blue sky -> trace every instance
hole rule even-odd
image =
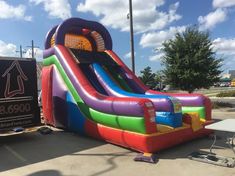
[[[161,48],[161,43],[169,39],[173,38],[175,33],[183,31],[188,26],[197,24],[201,30],[209,30],[211,34],[211,38],[215,50],[219,56],[223,56],[225,59],[223,63],[223,70],[226,72],[231,69],[235,69],[235,0],[177,0],[133,0],[134,29],[135,33],[135,47],[136,69],[137,74],[147,66],[151,66],[152,70],[156,71],[162,68],[160,59],[163,54],[154,50]],[[42,56],[42,51],[44,47],[44,39],[48,30],[55,25],[70,17],[79,17],[89,20],[98,21],[108,28],[113,40],[113,49],[119,56],[129,67],[131,66],[130,57],[130,51],[129,22],[127,18],[128,8],[128,0],[33,0],[0,0],[0,56],[20,56],[16,52],[21,44],[26,52],[25,57],[30,56],[30,51],[28,47],[31,43],[31,40],[34,40],[35,45],[39,47],[36,51],[36,55],[39,60]]]

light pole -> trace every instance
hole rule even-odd
[[[134,47],[134,43],[133,28],[133,23],[132,8],[132,0],[129,0],[129,11],[130,27],[130,38],[131,52],[131,56],[132,70],[134,74],[135,72],[135,62]]]

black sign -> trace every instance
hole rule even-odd
[[[20,60],[17,58],[0,58],[0,130],[11,129],[15,127],[27,127],[34,126],[40,124],[40,110],[38,106],[38,102],[37,99],[38,95],[37,88],[37,81],[36,62],[35,60],[29,59]]]

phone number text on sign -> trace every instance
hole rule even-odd
[[[0,98],[0,119],[9,117],[17,115],[23,115],[32,114],[33,108],[32,110],[33,104],[33,97],[29,96],[25,97],[21,97],[11,98]]]
[[[0,115],[8,115],[22,113],[27,113],[31,111],[31,107],[29,103],[19,103],[21,104],[16,104],[0,105]]]

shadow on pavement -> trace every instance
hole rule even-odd
[[[104,157],[106,163],[104,168],[89,176],[101,175],[117,169],[120,164],[119,161],[126,161],[121,157],[128,157],[128,160],[132,160],[136,154],[136,153],[130,150],[122,151],[113,149],[105,150],[105,148],[100,152],[94,151],[94,154],[90,151],[83,151],[85,150],[100,146],[101,146],[107,143],[98,141],[88,137],[83,137],[73,133],[61,131],[55,131],[49,135],[41,135],[40,133],[36,132],[29,133],[12,136],[4,137],[0,137],[0,152],[1,156],[0,165],[0,172],[36,163],[59,157],[66,155],[77,156],[91,156]],[[206,137],[197,139],[172,147],[172,148],[157,152],[158,160],[171,159],[186,158],[191,153],[195,151],[203,150],[208,151],[213,141],[213,137]],[[37,176],[46,175],[59,176],[63,175],[59,171],[55,170],[42,170],[44,171],[35,172],[28,176]],[[219,136],[218,138],[217,145],[225,145],[225,138],[226,134],[222,132],[215,132]]]
[[[209,152],[209,150],[214,140],[213,135],[212,135],[201,138],[195,139],[194,140],[183,143],[168,149],[158,152],[159,153],[158,157],[160,158],[158,159],[170,159],[187,158],[187,156],[191,153],[195,151],[203,150]],[[226,143],[226,138],[227,134],[224,132],[215,132],[215,133],[217,137],[216,145],[226,147],[224,148],[228,148],[228,146]],[[221,149],[221,147],[217,147],[215,145],[212,152],[217,149]]]
[[[26,176],[62,176],[62,175],[59,171],[55,170],[44,170],[42,171],[35,172],[33,173]]]
[[[0,165],[0,172],[20,167],[39,162],[70,154],[81,151],[96,147],[105,144],[104,142],[98,141],[87,137],[83,137],[76,134],[67,132],[59,131],[55,131],[49,135],[41,135],[40,133],[36,132],[20,134],[12,136],[0,137],[0,152],[1,156]]]
[[[73,154],[71,155],[82,156],[88,156],[88,157],[90,156],[107,157],[107,161],[106,161],[108,168],[105,169],[97,172],[90,175],[88,176],[96,176],[103,175],[105,173],[109,173],[107,172],[112,171],[118,167],[118,163],[115,160],[119,157],[127,156],[131,153],[133,152],[131,151],[128,151],[124,152],[120,152],[104,153],[79,153]]]

